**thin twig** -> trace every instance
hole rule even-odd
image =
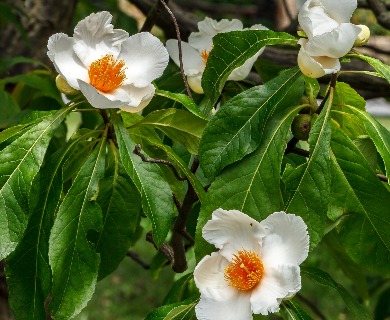
[[[310,152],[306,150],[300,148],[295,145],[300,141],[295,137],[293,137],[287,144],[287,146],[285,151],[285,155],[289,154],[290,153],[294,153],[305,157],[309,157],[310,156]]]
[[[112,125],[110,122],[110,120],[105,110],[103,109],[99,109],[99,111],[102,117],[104,122],[108,129],[108,138],[112,140],[115,144],[117,144],[116,139],[115,133],[113,129]]]
[[[178,41],[179,59],[180,64],[180,68],[184,84],[186,88],[187,94],[191,99],[192,97],[191,90],[190,90],[184,71],[182,55],[182,52],[181,39],[179,27],[176,19],[174,15],[170,9],[167,5],[164,0],[160,0],[163,5],[172,18],[174,24]]]
[[[384,182],[388,183],[388,179],[385,175],[381,174],[376,174],[379,179],[380,180]]]
[[[165,165],[171,168],[172,171],[175,176],[179,181],[183,181],[187,180],[187,177],[180,176],[175,166],[170,162],[166,160],[160,159],[151,158],[147,158],[141,151],[141,146],[138,144],[137,144],[134,149],[133,153],[137,155],[145,162],[161,164]]]
[[[128,251],[127,254],[128,258],[129,257],[137,263],[143,268],[146,270],[150,269],[150,265],[146,263],[146,262],[141,259],[137,253],[132,251]]]
[[[335,73],[331,75],[331,79],[330,86],[326,94],[326,95],[322,101],[320,105],[315,112],[316,114],[320,114],[326,103],[329,97],[331,90],[329,89],[333,88],[334,89],[336,85],[338,74],[339,73]]]
[[[164,255],[169,262],[169,263],[173,263],[174,259],[174,256],[172,248],[168,243],[164,241],[160,247],[158,248],[156,244],[153,239],[153,235],[152,232],[148,232],[146,235],[146,241],[152,244],[153,244],[154,247]]]
[[[141,26],[140,32],[149,32],[155,24],[157,17],[161,15],[161,13],[164,8],[162,5],[163,4],[159,1],[157,1],[157,2],[151,9],[148,13],[147,17],[142,27]],[[167,4],[169,0],[166,0]]]

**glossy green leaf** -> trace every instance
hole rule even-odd
[[[163,174],[157,164],[143,162],[140,157],[134,154],[135,143],[130,138],[129,134],[123,125],[118,115],[111,113],[113,120],[116,135],[119,148],[120,157],[127,172],[137,188],[141,196],[143,210],[152,223],[153,233],[153,238],[158,246],[164,241],[170,229],[172,220],[174,215],[174,205],[172,196],[172,192],[168,184],[163,178]]]
[[[367,62],[382,76],[390,83],[390,66],[385,64],[381,61],[375,58],[367,56],[360,54],[351,54],[350,57],[354,57],[358,58]]]
[[[331,151],[332,189],[332,198],[339,197],[337,203],[345,214],[337,228],[342,243],[348,253],[354,261],[383,275],[390,274],[390,225],[389,209],[390,205],[390,192],[386,187],[377,177],[364,157],[350,139],[340,130],[334,128],[332,132]]]
[[[239,210],[249,215],[259,221],[265,218],[272,213],[283,209],[283,200],[280,185],[281,165],[286,145],[289,139],[289,134],[292,121],[302,106],[296,106],[282,110],[269,119],[264,128],[264,135],[257,150],[240,161],[232,165],[221,173],[212,184],[207,193],[206,199],[200,213],[197,226],[195,248],[198,262],[205,254],[209,254],[213,247],[206,242],[202,236],[202,229],[207,220],[211,218],[212,212],[220,207],[226,210],[233,209]]]
[[[139,222],[141,210],[140,196],[136,188],[120,162],[118,150],[111,143],[109,151],[112,156],[112,162],[104,179],[101,180],[99,194],[97,201],[102,210],[103,216],[103,226],[96,243],[96,250],[100,255],[101,260],[99,268],[99,279],[103,278],[107,275],[114,271],[125,256],[132,242]]]
[[[104,135],[81,168],[58,210],[50,236],[49,243],[49,261],[53,274],[52,297],[49,307],[51,313],[55,319],[69,319],[75,316],[84,308],[94,292],[97,280],[100,259],[99,255],[95,250],[95,244],[91,242],[93,234],[100,231],[102,226],[102,215],[101,210],[96,201],[99,190],[99,180],[104,176],[106,143],[106,135]]]
[[[205,174],[209,177],[213,177],[229,164],[241,159],[246,155],[254,151],[258,146],[265,132],[265,127],[267,120],[279,111],[295,105],[299,100],[303,93],[303,83],[301,73],[298,68],[293,68],[283,73],[279,76],[263,85],[255,87],[243,92],[230,100],[215,114],[206,127],[200,143],[199,156],[201,166]]]
[[[224,33],[220,33],[213,37],[213,48],[208,59],[202,78],[202,87],[208,99],[207,103],[209,107],[205,109],[211,110],[218,98],[228,77],[233,70],[242,65],[251,57],[257,53],[261,48],[268,45],[283,44],[290,44],[294,45],[298,42],[296,38],[286,33],[280,33],[267,30],[245,30],[241,31],[235,31]]]
[[[285,207],[286,212],[295,214],[301,216],[307,225],[310,237],[310,244],[311,248],[315,247],[321,239],[324,231],[325,223],[327,219],[328,203],[330,184],[330,160],[329,149],[331,134],[330,118],[332,99],[332,94],[331,94],[324,108],[312,127],[308,141],[310,146],[310,156],[306,163],[298,167],[290,174],[283,179],[285,183],[287,192],[291,195]]]
[[[162,306],[149,313],[145,319],[146,320],[190,320],[193,315],[195,306],[198,302],[197,298],[192,298],[179,302]]]
[[[190,97],[185,94],[177,93],[173,93],[168,91],[162,90],[157,89],[155,94],[158,96],[166,97],[167,98],[177,102],[181,104],[189,111],[195,115],[206,120],[208,119],[201,113],[201,112],[199,108],[194,101]]]
[[[164,305],[171,304],[177,302],[178,302],[182,299],[183,293],[185,290],[189,282],[193,281],[193,277],[192,273],[190,273],[183,276],[172,285],[172,287],[164,299],[163,304]]]
[[[23,134],[0,152],[0,260],[4,258],[13,251],[21,238],[27,225],[28,215],[28,207],[27,200],[33,179],[39,170],[44,158],[45,152],[47,148],[55,130],[62,122],[74,106],[63,109],[30,128]]]
[[[366,309],[352,296],[349,293],[345,288],[338,283],[333,280],[331,276],[327,273],[319,269],[311,267],[301,267],[301,274],[309,277],[313,280],[319,283],[320,285],[329,287],[336,290],[345,303],[348,309],[350,310],[354,317],[354,319],[367,319],[367,320],[372,318]]]
[[[281,308],[281,313],[284,319],[289,320],[312,320],[312,317],[302,308],[296,303],[292,300],[288,300],[288,301],[283,302]]]
[[[59,205],[62,191],[62,167],[63,163],[69,155],[70,151],[80,140],[89,138],[90,134],[81,137],[59,150],[49,158],[35,178],[32,185],[29,204],[31,214],[26,231],[14,252],[10,254],[7,260],[7,266],[6,271],[10,306],[16,319],[37,320],[45,318],[45,300],[51,289],[51,272],[48,259],[48,246],[50,231],[52,227],[54,219],[54,215]]]
[[[197,154],[200,139],[207,121],[186,111],[174,108],[170,109],[159,110],[149,114],[142,120],[135,125],[140,126],[151,126],[161,131],[173,140],[182,144],[193,154]]]

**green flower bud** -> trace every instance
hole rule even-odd
[[[55,82],[57,87],[60,92],[65,94],[68,95],[75,95],[79,93],[80,91],[75,89],[69,85],[65,79],[60,75],[57,75]]]
[[[357,46],[361,46],[367,43],[370,37],[370,29],[365,25],[359,25],[357,26],[361,28],[361,32],[358,35],[355,41],[354,45]]]

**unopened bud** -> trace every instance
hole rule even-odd
[[[367,43],[370,37],[370,29],[365,25],[359,25],[357,26],[361,28],[361,32],[358,35],[355,41],[354,45],[357,46],[361,46]]]
[[[65,94],[68,95],[75,95],[79,93],[79,90],[77,90],[70,86],[67,82],[61,75],[57,75],[55,82],[57,87],[60,92]]]

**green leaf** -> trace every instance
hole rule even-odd
[[[112,168],[109,168],[109,172],[104,179],[102,179],[99,187],[100,191],[97,201],[101,208],[103,213],[103,225],[102,230],[97,240],[96,250],[100,255],[101,260],[99,268],[99,279],[103,278],[115,270],[126,254],[133,240],[134,233],[135,233],[140,219],[141,203],[139,194],[136,188],[120,162],[118,151],[111,143],[109,151],[112,156]]]
[[[4,128],[8,127],[9,122],[11,118],[21,111],[15,99],[7,92],[3,90],[0,90],[0,112],[2,116],[1,115],[0,124],[0,128]]]
[[[149,114],[142,120],[135,125],[140,126],[151,126],[160,130],[161,131],[173,140],[182,144],[193,154],[197,154],[200,139],[207,121],[186,111],[174,108],[170,109],[159,110]]]
[[[309,277],[313,280],[324,286],[326,286],[336,290],[345,303],[347,307],[351,312],[354,316],[354,319],[370,319],[372,318],[368,312],[355,298],[351,296],[345,288],[338,283],[333,280],[331,276],[327,273],[319,269],[311,267],[301,267],[301,273]]]
[[[183,276],[172,285],[172,287],[168,293],[165,297],[163,303],[163,305],[171,304],[177,302],[178,302],[182,299],[183,293],[185,290],[187,286],[190,281],[193,281],[193,277],[192,273],[190,273]]]
[[[311,105],[312,106],[317,106],[317,96],[320,90],[320,86],[317,80],[317,79],[304,76],[305,86],[305,94],[306,94]]]
[[[145,213],[152,223],[153,233],[153,239],[159,247],[165,239],[170,229],[172,220],[174,215],[174,205],[172,197],[172,192],[168,184],[163,178],[163,174],[157,164],[143,162],[138,156],[133,153],[136,144],[131,140],[129,134],[123,125],[119,116],[112,112],[112,117],[118,144],[120,156],[123,164],[128,174],[134,183],[141,195],[142,206]]]
[[[207,220],[211,218],[212,212],[220,207],[226,210],[233,209],[239,210],[249,215],[253,218],[259,221],[265,218],[272,213],[283,209],[283,201],[280,186],[281,163],[288,139],[292,120],[301,108],[301,106],[296,106],[282,110],[269,119],[264,128],[264,135],[257,150],[240,161],[225,169],[215,180],[212,184],[207,193],[206,199],[200,213],[197,226],[195,248],[197,258],[198,262],[204,255],[209,254],[213,247],[202,238],[202,229]]]
[[[241,159],[246,155],[256,150],[265,132],[265,126],[269,118],[280,111],[296,104],[302,95],[303,91],[303,83],[301,74],[298,68],[293,68],[283,73],[279,76],[263,85],[255,87],[245,91],[228,101],[214,116],[205,128],[200,144],[199,153],[200,164],[205,174],[209,177],[213,177],[229,164]]]
[[[310,150],[310,157],[306,163],[298,167],[290,174],[283,179],[286,185],[286,189],[291,195],[285,207],[286,212],[295,214],[301,216],[307,225],[310,237],[310,245],[312,249],[318,244],[322,237],[327,217],[329,192],[330,186],[330,160],[329,149],[331,134],[330,118],[332,99],[331,93],[324,108],[315,122],[310,132],[309,140]]]
[[[22,63],[28,63],[39,66],[44,67],[46,67],[41,61],[34,59],[26,57],[18,56],[20,57],[4,58],[0,59],[0,74],[3,74],[14,65]]]
[[[228,77],[233,70],[243,65],[247,60],[258,52],[262,48],[267,45],[284,44],[290,44],[294,45],[298,42],[296,38],[286,33],[280,33],[267,30],[245,30],[241,31],[235,31],[224,33],[220,33],[213,37],[213,48],[208,59],[202,78],[202,87],[208,99],[207,103],[209,107],[205,110],[211,110],[218,98]]]
[[[59,208],[49,239],[49,260],[53,275],[52,298],[49,307],[51,313],[55,319],[70,319],[79,313],[86,305],[94,293],[97,280],[100,259],[99,254],[95,252],[95,244],[90,241],[92,234],[101,231],[102,221],[101,209],[95,201],[98,193],[99,181],[104,175],[106,143],[106,132],[81,168]]]
[[[168,91],[162,90],[157,89],[155,93],[158,96],[166,97],[167,98],[180,103],[181,104],[189,111],[195,115],[203,119],[207,120],[207,119],[201,112],[199,108],[193,100],[185,94],[177,93],[173,93]]]
[[[255,61],[254,66],[260,77],[263,82],[265,82],[269,81],[278,76],[281,72],[285,70],[285,67],[276,64],[268,60],[262,59],[261,56]]]
[[[29,204],[31,214],[26,231],[14,252],[10,254],[7,260],[6,272],[10,306],[16,318],[25,320],[42,319],[46,318],[45,309],[45,300],[51,289],[51,272],[48,259],[48,246],[50,231],[52,227],[54,219],[54,215],[57,210],[62,194],[62,166],[64,162],[69,155],[70,151],[80,140],[89,138],[90,134],[81,137],[59,150],[49,158],[33,181],[32,187],[30,193],[30,200]]]
[[[390,222],[390,218],[388,214],[390,206],[390,192],[386,187],[377,177],[364,157],[350,139],[340,130],[332,129],[331,154],[332,186],[332,198],[337,197],[340,208],[345,214],[337,228],[342,242],[347,252],[355,262],[384,275],[390,275]]]
[[[198,302],[198,298],[191,298],[184,301],[162,306],[149,313],[145,319],[146,320],[190,320],[193,315],[195,306]]]
[[[284,301],[282,304],[281,312],[283,316],[284,319],[289,320],[312,320],[312,317],[303,309],[296,303],[291,300],[287,300],[289,301]]]
[[[367,62],[382,76],[390,83],[390,66],[389,66],[385,64],[381,61],[375,58],[367,56],[360,54],[351,54],[347,56],[358,58]]]
[[[26,227],[28,216],[27,217],[28,210],[27,201],[32,182],[40,167],[43,161],[46,150],[55,130],[61,123],[74,106],[71,106],[58,111],[58,112],[42,121],[36,125],[31,127],[23,134],[0,152],[0,260],[4,258],[13,251],[21,238]]]

